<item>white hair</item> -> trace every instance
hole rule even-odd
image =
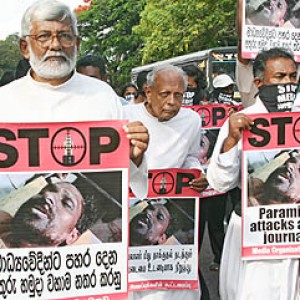
[[[57,21],[66,24],[70,24],[74,34],[78,35],[77,23],[77,19],[75,13],[71,11],[70,7],[61,2],[54,0],[38,0],[31,5],[25,12],[22,19],[21,28],[21,36],[29,35],[32,25],[32,21]]]
[[[185,72],[179,67],[169,64],[164,64],[154,68],[147,76],[147,84],[149,87],[153,87],[156,77],[158,73],[163,71],[172,72],[177,74],[182,78],[184,85],[184,89],[186,89],[188,84],[188,78]]]

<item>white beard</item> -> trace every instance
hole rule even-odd
[[[69,58],[63,51],[48,51],[41,59],[36,56],[34,52],[31,48],[30,44],[28,44],[30,57],[29,61],[31,66],[33,70],[39,77],[50,80],[55,79],[60,79],[69,75],[70,75],[75,68],[76,64],[77,48],[75,47]],[[57,60],[59,61],[51,60],[45,60],[49,57],[53,57],[56,56],[64,57],[66,61]]]

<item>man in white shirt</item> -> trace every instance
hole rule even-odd
[[[53,0],[39,0],[32,4],[26,11],[23,17],[20,44],[21,54],[30,61],[31,69],[26,76],[7,85],[0,89],[0,98],[3,102],[0,117],[0,122],[67,122],[123,119],[122,107],[116,94],[108,84],[77,73],[75,69],[77,52],[80,44],[78,33],[76,16],[66,4]],[[144,183],[148,182],[143,161],[143,154],[147,148],[148,142],[148,133],[143,123],[136,122],[127,124],[125,129],[131,144],[130,154],[131,162],[131,184],[134,192],[138,193],[140,197],[145,196],[147,189],[146,184],[140,184],[141,178],[144,177]]]
[[[147,77],[147,86],[146,90],[147,102],[124,107],[125,117],[131,121],[141,121],[147,128],[151,137],[147,151],[147,159],[149,169],[177,168],[193,168],[202,169],[199,162],[201,130],[201,119],[198,114],[187,108],[182,108],[183,95],[187,87],[187,76],[180,68],[170,65],[166,65],[155,68]],[[135,292],[130,295],[134,300],[140,299],[145,300],[151,299],[162,300],[184,299],[195,300],[199,300],[200,296],[199,291],[186,290],[180,291],[161,291],[151,291]],[[203,176],[190,182],[190,187],[200,192],[206,188],[207,184],[206,178]]]
[[[151,140],[148,147],[147,153],[148,169],[165,168],[193,168],[202,169],[199,161],[201,130],[201,119],[198,114],[190,109],[181,107],[183,95],[186,89],[187,82],[186,76],[180,68],[170,65],[166,65],[162,67],[154,69],[148,76],[147,83],[147,102],[131,106],[124,107],[124,116],[131,121],[141,121],[148,129]],[[195,184],[193,187],[198,188]]]
[[[217,191],[224,192],[240,187],[241,175],[241,153],[242,149],[241,140],[243,130],[251,128],[252,120],[247,114],[287,111],[291,111],[296,97],[297,79],[297,70],[295,61],[292,54],[280,48],[274,48],[258,54],[253,64],[254,82],[258,89],[258,94],[253,105],[238,113],[231,114],[229,118],[221,128],[207,172],[208,180],[211,186]],[[237,193],[236,205],[231,217],[225,238],[220,269],[220,295],[222,300],[246,300],[250,299],[261,300],[269,299],[276,300],[299,300],[298,280],[299,276],[299,259],[285,259],[250,261],[241,260],[241,241],[242,237],[241,220],[241,197]],[[286,101],[283,109],[280,100],[285,95],[279,95],[279,90],[286,87]]]

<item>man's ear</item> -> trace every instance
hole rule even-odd
[[[65,245],[70,245],[74,243],[80,236],[81,235],[77,228],[73,228],[73,230],[71,231],[66,239],[65,243],[67,244]]]
[[[77,50],[79,53],[80,47],[80,39],[77,35],[76,38],[76,44]]]
[[[164,233],[159,237],[158,242],[159,245],[164,244],[167,240],[167,235]]]
[[[146,97],[148,102],[151,102],[151,88],[147,86],[145,87],[145,91]]]
[[[262,80],[257,77],[254,78],[254,83],[256,87],[259,87],[263,85],[263,81],[260,81]]]
[[[21,38],[19,42],[19,48],[22,55],[27,59],[31,58],[30,57],[29,52],[29,48],[27,47],[29,47],[28,43],[25,38]]]

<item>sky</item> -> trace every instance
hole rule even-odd
[[[18,33],[18,35],[20,31],[22,15],[30,4],[36,1],[34,0],[4,0],[6,1],[0,0],[4,2],[0,10],[0,40],[4,40],[9,34]],[[83,0],[59,0],[69,5],[73,9],[79,5],[79,4],[84,5]]]

